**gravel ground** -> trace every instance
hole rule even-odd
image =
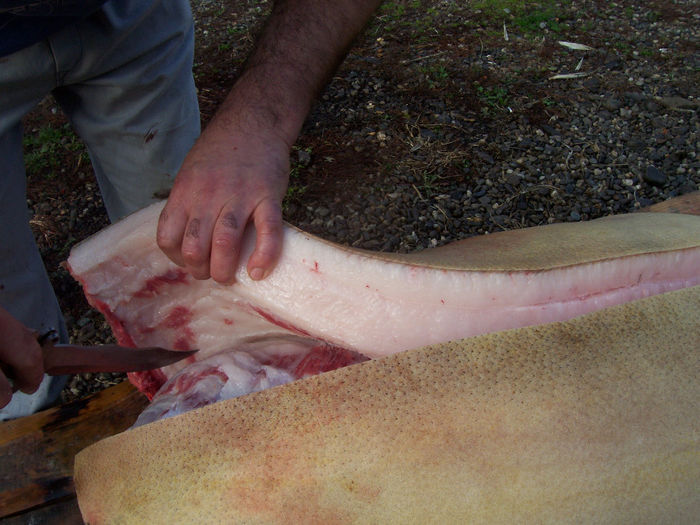
[[[417,1],[386,2],[319,99],[294,150],[290,189],[285,204],[285,219],[299,227],[333,241],[362,248],[386,251],[414,251],[478,234],[565,221],[579,221],[626,212],[698,189],[700,178],[698,106],[700,8],[695,0],[636,2],[581,1],[529,3],[527,10],[519,9],[516,2]],[[27,156],[55,155],[57,162],[29,161],[29,202],[36,234],[76,342],[99,342],[112,340],[104,320],[87,306],[79,289],[60,265],[73,244],[107,224],[86,155],[49,98],[27,120]],[[236,76],[269,2],[194,1],[198,44],[195,71],[205,125]],[[66,401],[121,380],[120,375],[96,374],[74,377],[63,394]],[[55,149],[41,138],[47,126],[61,132]],[[570,49],[558,41],[581,43],[592,49]],[[551,78],[576,72],[579,78]],[[498,10],[483,6],[498,3]]]

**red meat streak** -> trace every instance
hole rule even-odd
[[[127,331],[121,319],[117,317],[106,303],[92,296],[86,294],[89,304],[102,313],[108,322],[119,344],[127,347],[136,348],[137,346],[131,336]]]
[[[154,297],[165,285],[184,284],[187,282],[188,274],[184,271],[180,269],[170,269],[165,274],[153,277],[149,279],[145,282],[143,287],[134,294],[134,297],[143,298]]]
[[[367,356],[339,347],[321,343],[299,359],[300,355],[284,355],[271,357],[261,364],[289,370],[295,379],[311,376],[368,360]],[[188,326],[192,318],[192,312],[186,306],[176,306],[171,311],[157,326],[181,331],[183,335],[172,344],[175,350],[190,350],[194,341],[194,334]],[[150,400],[168,379],[161,369],[127,373],[131,382]],[[126,330],[123,323],[113,312],[107,304],[86,293],[87,301],[105,316],[112,329],[119,344],[133,348],[137,346]],[[133,296],[143,298],[154,296],[166,285],[186,283],[188,275],[183,270],[173,269],[163,275],[154,277],[146,281],[145,285]],[[224,380],[229,379],[224,372],[213,367],[193,376],[184,374],[168,389],[182,391],[190,388],[197,381],[209,375],[217,375]],[[268,321],[291,332],[310,337],[308,332],[281,320],[259,307],[251,308]],[[234,321],[224,318],[224,324],[231,325]],[[315,262],[314,267],[311,271],[318,272],[318,262]],[[195,362],[197,358],[193,356],[186,359],[190,362]],[[154,328],[142,328],[142,332],[147,333]],[[78,278],[85,289],[85,283]]]
[[[175,330],[181,331],[182,335],[173,344],[175,350],[191,350],[195,338],[194,334],[189,325],[192,318],[192,313],[190,309],[184,306],[178,306],[173,308],[163,321],[159,325],[159,326]]]
[[[153,370],[142,372],[131,372],[127,374],[130,382],[150,400],[152,400],[154,395],[167,380],[165,373],[160,369]]]
[[[266,311],[261,308],[251,305],[252,310],[259,314],[262,317],[269,322],[278,326],[284,329],[300,335],[311,337],[309,333],[295,326],[283,321]]]
[[[168,314],[157,326],[180,331],[182,335],[174,341],[173,346],[174,350],[191,350],[194,340],[194,334],[190,327],[188,326],[192,318],[192,314],[191,310],[184,306],[175,306]],[[155,394],[168,379],[161,369],[130,373],[128,376],[131,382],[151,400]],[[186,359],[190,364],[196,360],[195,356],[191,356]]]

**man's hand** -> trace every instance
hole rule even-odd
[[[263,279],[272,271],[281,251],[282,235],[281,203],[287,187],[289,166],[289,145],[273,134],[254,134],[244,132],[241,128],[242,122],[236,122],[221,112],[211,123],[185,159],[159,221],[157,239],[159,247],[176,263],[183,266],[197,279],[211,278],[222,283],[232,283],[237,266],[242,235],[249,220],[254,222],[257,233],[255,249],[247,264],[248,274],[255,280]]]
[[[41,348],[34,333],[18,321],[4,309],[0,307],[0,408],[6,406],[11,400],[13,393],[13,389],[6,374],[12,377],[15,388],[30,395],[38,389],[43,377],[43,356]]]
[[[265,28],[241,75],[229,95],[184,162],[160,219],[157,237],[159,246],[176,263],[185,267],[196,279],[212,278],[225,284],[233,280],[243,231],[248,221],[253,220],[257,230],[256,246],[246,266],[252,279],[264,279],[274,268],[281,249],[281,202],[287,187],[290,147],[295,141],[314,98],[340,62],[354,39],[379,4],[381,0],[276,0]]]

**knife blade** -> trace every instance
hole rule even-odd
[[[60,375],[87,372],[128,372],[149,370],[169,365],[193,355],[199,350],[178,351],[157,347],[132,348],[124,347],[116,344],[88,345],[58,344],[48,341],[42,344],[44,368],[45,372],[50,375]]]
[[[44,372],[49,375],[64,375],[88,372],[131,372],[155,369],[172,364],[195,354],[198,350],[177,351],[156,347],[129,348],[115,344],[88,345],[58,344],[49,336],[45,335],[38,338],[43,354]],[[15,392],[19,389],[15,384],[13,371],[8,367],[0,363],[0,370],[9,382],[11,390]]]

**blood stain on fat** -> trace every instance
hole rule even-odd
[[[153,277],[147,280],[141,289],[134,294],[137,297],[142,298],[153,297],[166,285],[186,283],[188,274],[184,271],[179,269],[171,269],[164,274]]]

